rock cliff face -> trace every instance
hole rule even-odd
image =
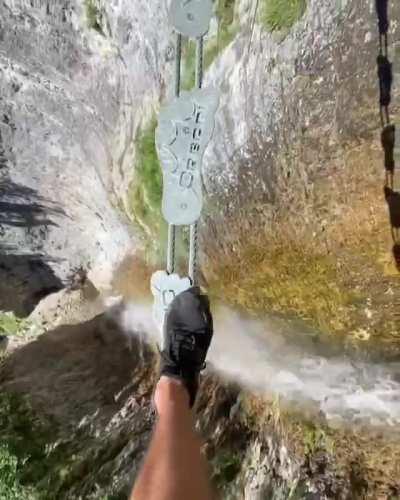
[[[0,430],[4,431],[7,450],[19,459],[22,487],[33,487],[40,498],[125,498],[137,470],[152,427],[151,401],[154,353],[136,341],[126,346],[126,338],[118,336],[110,317],[92,317],[104,310],[97,289],[110,284],[113,268],[125,254],[139,245],[138,230],[131,224],[131,186],[139,155],[138,138],[161,103],[171,97],[174,48],[164,0],[0,0],[0,310],[12,310],[25,317],[43,297],[68,285],[68,306],[62,300],[64,291],[49,298],[36,309],[35,320],[51,308],[52,319],[45,326],[49,331],[14,351],[12,349],[0,372]],[[201,228],[203,273],[214,295],[251,312],[272,311],[299,316],[330,339],[337,332],[340,345],[335,351],[360,351],[368,361],[380,354],[398,360],[400,323],[397,250],[400,226],[396,186],[387,182],[385,191],[376,59],[380,49],[374,0],[307,0],[304,14],[291,27],[272,31],[261,19],[267,0],[218,1],[218,8],[231,9],[230,29],[218,29],[215,20],[207,46],[214,50],[206,72],[205,83],[222,91],[214,139],[206,153],[203,180],[207,200]],[[204,447],[213,469],[213,481],[226,499],[397,498],[400,495],[398,445],[342,428],[334,432],[324,422],[309,423],[208,375],[199,404],[199,423],[208,441]],[[393,43],[400,40],[400,6],[396,0],[377,2],[386,7],[391,21],[387,41],[391,58]],[[83,302],[84,310],[72,322],[61,310],[69,309],[71,296],[90,294]],[[124,268],[130,282],[147,279],[129,263]],[[398,117],[398,88],[392,87],[391,117]],[[191,52],[186,46],[184,56],[185,73],[191,72]]]
[[[267,32],[263,26],[254,22],[256,2],[240,1],[239,16],[241,29],[234,41],[223,53],[207,74],[207,84],[213,84],[222,89],[220,111],[218,115],[215,139],[208,149],[206,163],[206,185],[212,207],[216,205],[227,213],[238,213],[240,208],[259,205],[268,223],[276,214],[287,213],[294,217],[300,212],[303,224],[311,226],[317,234],[324,230],[330,216],[340,217],[355,204],[344,204],[343,196],[337,196],[338,184],[343,177],[352,182],[348,154],[361,156],[364,150],[372,150],[371,165],[364,165],[363,178],[359,179],[365,189],[369,188],[370,174],[376,175],[376,184],[383,175],[382,159],[378,157],[380,129],[378,85],[376,62],[379,44],[379,35],[375,2],[353,1],[309,1],[305,16],[285,35]],[[400,35],[396,21],[392,22],[388,38],[391,52]],[[389,18],[395,21],[399,15],[399,4],[391,2],[380,2],[387,5]],[[397,112],[399,86],[392,86],[392,112]]]
[[[338,256],[334,272],[348,266],[357,271],[343,289],[360,287],[360,271],[367,266],[371,281],[397,274],[391,253],[390,226],[382,190],[382,153],[380,149],[376,59],[379,45],[375,2],[309,0],[303,17],[289,30],[270,33],[260,20],[264,2],[232,1],[234,25],[228,45],[221,43],[206,73],[206,83],[222,90],[215,137],[207,152],[204,167],[204,181],[207,198],[203,227],[204,255],[209,257],[205,271],[212,279],[214,263],[227,260],[226,253],[239,247],[243,238],[253,240],[252,229],[266,230],[265,245],[272,239],[286,241],[288,232],[294,244],[314,252]],[[85,2],[10,2],[3,0],[1,6],[2,150],[2,266],[4,294],[9,288],[22,290],[10,301],[21,310],[30,309],[37,298],[69,281],[78,269],[91,270],[94,281],[106,281],[111,267],[132,246],[122,212],[129,212],[130,191],[138,132],[150,121],[154,110],[171,95],[174,47],[164,1],[140,2],[89,0]],[[385,2],[390,20],[399,17],[399,5]],[[390,45],[399,39],[398,26],[392,21],[388,35]],[[389,204],[392,226],[397,224],[396,199],[392,196]],[[397,112],[397,87],[393,87],[392,114]],[[371,300],[376,312],[375,296],[382,296],[379,288]],[[190,52],[185,52],[184,63],[190,66]],[[359,262],[361,246],[366,262]],[[215,43],[216,29],[214,22],[211,34]],[[346,322],[352,330],[358,320]],[[300,304],[296,312],[307,315]],[[367,301],[368,289],[360,291]]]
[[[2,1],[0,5],[0,90],[1,218],[1,309],[17,309],[22,314],[28,312],[41,297],[71,281],[78,270],[91,271],[95,280],[109,279],[110,270],[132,244],[119,200],[126,190],[133,159],[132,145],[136,124],[140,122],[147,101],[159,96],[161,84],[159,75],[165,61],[163,57],[168,39],[158,27],[165,26],[165,9],[156,2],[117,2],[100,4],[66,1],[61,2],[41,1]]]
[[[119,330],[115,315],[99,315],[74,324],[82,313],[86,314],[92,303],[75,291],[63,295],[75,307],[75,318],[64,316],[61,326],[53,327],[60,320],[59,314],[47,323],[48,330],[32,341],[26,341],[10,352],[0,368],[0,473],[0,494],[10,479],[9,454],[17,460],[18,468],[4,498],[19,499],[68,499],[127,498],[132,484],[138,472],[150,437],[154,419],[151,400],[155,379],[156,350],[143,343],[134,335],[127,344],[126,333]],[[400,460],[398,435],[392,427],[390,440],[379,430],[375,433],[342,428],[328,429],[316,414],[306,422],[302,416],[287,411],[277,402],[265,401],[242,390],[237,384],[222,381],[210,370],[203,379],[196,411],[197,424],[205,440],[203,451],[208,459],[213,485],[222,498],[237,500],[268,500],[385,499],[397,498],[400,491],[398,471]],[[77,298],[81,303],[81,313],[77,308]]]
[[[361,337],[385,350],[383,338],[391,339],[386,354],[397,356],[399,320],[396,310],[399,302],[399,234],[398,172],[394,177],[394,192],[385,180],[391,177],[390,151],[386,151],[386,167],[381,142],[380,98],[376,59],[379,53],[379,36],[376,4],[389,22],[387,37],[389,61],[393,61],[394,46],[399,40],[399,5],[395,2],[367,2],[354,0],[345,2],[307,2],[307,11],[289,33],[268,33],[260,23],[253,23],[258,2],[239,2],[240,30],[233,43],[226,48],[207,74],[207,82],[221,88],[222,94],[215,139],[207,152],[205,182],[208,198],[204,227],[205,274],[219,286],[221,295],[249,309],[272,308],[284,313],[295,312],[324,330],[343,334],[347,344]],[[399,110],[398,73],[391,88],[390,119],[395,121]],[[390,75],[381,84],[390,95]],[[230,293],[233,277],[237,291]]]

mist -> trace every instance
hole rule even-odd
[[[339,422],[378,426],[393,426],[400,423],[400,363],[375,363],[356,361],[344,356],[326,356],[313,352],[309,345],[302,346],[286,339],[282,332],[282,326],[274,329],[274,321],[249,319],[226,307],[220,307],[214,312],[215,332],[208,358],[208,368],[216,372],[224,379],[238,383],[242,386],[268,398],[278,397],[289,403],[307,406],[323,414],[329,422]],[[137,335],[144,336],[148,342],[159,342],[160,337],[152,319],[151,305],[140,305],[129,303],[120,312],[118,320],[126,336]]]

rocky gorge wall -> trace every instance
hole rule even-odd
[[[114,338],[116,324],[107,316],[93,317],[100,313],[97,290],[110,283],[110,272],[128,251],[142,245],[143,218],[132,209],[139,200],[152,222],[159,216],[159,194],[144,189],[133,204],[132,198],[138,171],[154,157],[152,116],[171,94],[174,49],[163,0],[134,0],[41,1],[0,0],[0,308],[26,316],[42,297],[68,285],[68,291],[48,297],[54,319],[46,321],[45,334],[16,341],[0,370],[0,424],[8,451],[16,456],[18,481],[46,498],[55,490],[59,498],[96,497],[125,498],[140,463],[152,426],[151,398],[154,354],[136,341],[128,349],[125,336]],[[308,0],[289,25],[281,26],[274,16],[264,19],[266,1],[218,2],[220,21],[214,20],[206,48],[206,84],[220,88],[221,100],[213,142],[207,151],[204,168],[205,211],[201,226],[202,272],[214,299],[219,299],[256,316],[271,311],[298,318],[315,328],[312,344],[342,342],[346,352],[361,354],[371,364],[378,356],[397,362],[400,346],[400,284],[383,185],[385,176],[381,144],[376,59],[379,48],[375,1],[358,0]],[[225,498],[320,498],[396,498],[400,495],[398,442],[349,429],[332,429],[313,415],[307,422],[282,410],[277,402],[264,401],[211,375],[207,378],[199,405],[199,422],[207,440],[205,450],[212,466],[214,480]],[[62,301],[63,297],[94,295],[96,304],[79,303],[84,310],[71,320]],[[386,2],[390,19],[389,44],[399,40],[400,5],[394,0]],[[127,261],[123,270],[126,289],[144,285],[133,281],[148,279]],[[190,84],[194,54],[185,46],[183,81]],[[398,116],[398,88],[393,85],[391,117]],[[155,245],[159,233],[146,229],[147,244]],[[36,319],[48,304],[45,299],[34,312]]]
[[[204,218],[204,271],[210,283],[218,289],[218,295],[248,310],[258,311],[273,309],[280,313],[299,315],[322,330],[342,334],[346,344],[374,344],[373,348],[397,356],[400,321],[396,311],[399,303],[399,236],[398,173],[394,175],[394,191],[388,190],[387,180],[390,175],[390,151],[384,153],[381,141],[380,96],[379,87],[390,94],[389,119],[396,122],[399,109],[398,61],[392,67],[393,81],[387,76],[379,83],[377,64],[379,49],[378,11],[387,25],[388,63],[394,63],[394,46],[399,40],[399,6],[397,2],[350,1],[342,2],[308,2],[305,14],[289,31],[268,32],[262,24],[254,22],[257,3],[243,1],[238,4],[240,29],[234,41],[221,55],[207,74],[207,82],[223,89],[215,139],[206,154],[205,187],[208,195],[207,212]]]
[[[218,4],[219,21],[214,20],[206,45],[206,85],[215,85],[222,93],[213,142],[207,150],[204,166],[205,212],[202,225],[203,272],[209,282],[218,281],[227,291],[233,287],[224,278],[226,263],[244,262],[242,281],[255,275],[251,247],[270,249],[261,259],[287,276],[285,288],[259,301],[262,306],[314,318],[317,326],[332,330],[366,331],[371,338],[379,328],[394,333],[393,299],[379,307],[382,290],[394,289],[398,297],[398,275],[390,233],[390,219],[398,223],[392,201],[390,218],[382,191],[384,176],[380,132],[376,59],[379,45],[377,14],[374,1],[309,1],[289,26],[269,25],[264,19],[265,3],[240,0]],[[139,222],[148,214],[151,224],[159,215],[159,181],[144,173],[134,176],[152,157],[143,157],[143,145],[151,146],[154,128],[146,129],[159,106],[171,96],[174,48],[165,2],[88,1],[84,2],[3,2],[2,7],[2,171],[2,266],[4,294],[11,288],[22,290],[11,300],[17,308],[29,310],[39,297],[72,281],[80,267],[99,284],[109,281],[111,269],[128,249],[137,247],[139,231],[131,230],[125,214]],[[389,18],[389,49],[398,39],[398,4],[385,1]],[[373,329],[366,327],[363,315],[353,311],[353,291],[377,319]],[[295,299],[289,285],[298,275],[290,262],[297,260],[304,267]],[[193,52],[184,47],[184,83],[191,79]],[[304,292],[311,287],[326,290],[326,307]],[[393,84],[391,114],[395,116],[398,109],[398,88]],[[150,235],[150,246],[159,238],[159,223]],[[136,184],[150,185],[135,194]],[[244,306],[252,308],[257,300],[249,299]],[[389,317],[382,317],[381,310],[390,309]],[[263,279],[274,287],[266,274]]]
[[[166,9],[146,2],[122,2],[93,5],[65,0],[61,2],[43,1],[2,1],[0,5],[0,27],[1,185],[1,309],[14,309],[23,314],[29,312],[41,297],[70,283],[80,269],[92,273],[92,280],[99,282],[110,280],[110,270],[133,244],[120,200],[125,193],[133,163],[132,141],[147,101],[160,94],[160,80],[158,74],[164,63],[162,56],[168,37],[159,35],[159,25],[165,25]]]

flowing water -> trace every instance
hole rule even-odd
[[[400,363],[371,362],[357,361],[343,355],[329,353],[323,354],[306,341],[306,332],[299,331],[295,332],[289,322],[263,321],[246,318],[231,309],[222,307],[215,313],[215,334],[208,357],[209,365],[223,377],[235,381],[248,388],[269,397],[278,396],[291,403],[311,407],[324,415],[328,421],[384,427],[400,425]],[[158,334],[152,320],[150,306],[142,306],[129,304],[120,316],[120,320],[126,333],[144,332],[149,339],[158,340]],[[297,336],[297,342],[293,337],[294,332]]]

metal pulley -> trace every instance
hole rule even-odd
[[[160,112],[158,126],[156,130],[156,144],[163,174],[163,190],[162,213],[167,222],[174,225],[191,225],[199,219],[203,205],[202,200],[201,167],[204,153],[213,133],[215,114],[218,107],[219,97],[217,92],[212,89],[198,89],[190,92],[183,92],[180,97],[175,99]]]
[[[208,32],[210,21],[212,16],[213,4],[212,0],[172,0],[169,12],[170,20],[171,23],[177,32],[184,36],[191,38],[197,38],[203,36]]]
[[[219,102],[219,93],[212,89],[202,89],[203,67],[203,36],[208,30],[212,14],[213,0],[172,0],[170,10],[170,19],[177,33],[175,69],[175,99],[161,110],[156,135],[156,145],[163,175],[163,190],[162,213],[168,224],[167,261],[167,270],[154,273],[151,279],[151,290],[154,296],[153,315],[156,324],[162,334],[165,315],[170,304],[176,296],[193,286],[197,286],[198,223],[203,203],[202,193],[201,168],[204,154],[213,132],[215,115]],[[197,38],[196,47],[196,64],[195,75],[196,89],[189,92],[180,92],[182,45],[182,36]],[[175,273],[175,243],[177,226],[190,225],[190,234],[188,258],[188,276],[183,278]]]

